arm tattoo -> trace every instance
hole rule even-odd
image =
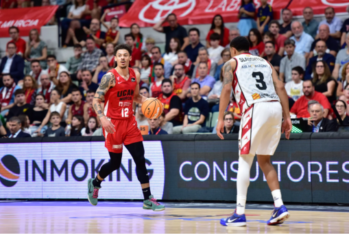
[[[232,67],[231,66],[230,62],[227,62],[223,67],[223,85],[229,84],[232,83],[233,79]]]
[[[103,108],[101,104],[101,103],[104,99],[106,93],[109,89],[109,88],[114,86],[115,84],[115,77],[112,73],[108,73],[103,76],[100,84],[95,94],[93,102],[93,107],[99,118],[104,117]]]

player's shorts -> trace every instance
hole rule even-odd
[[[103,128],[103,134],[105,138],[105,146],[108,150],[110,152],[117,153],[121,153],[123,148],[123,145],[128,145],[134,143],[143,141],[143,138],[140,131],[137,126],[137,123],[134,116],[130,117],[132,118],[124,119],[109,119],[115,127],[115,131],[113,135],[107,132]]]
[[[282,109],[281,105],[278,101],[272,102],[262,102],[256,103],[247,109],[243,115],[240,123],[239,142],[239,155],[273,155],[279,143],[281,135],[282,113]]]

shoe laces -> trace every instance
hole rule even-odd
[[[156,205],[160,205],[159,201],[158,203],[157,200],[155,198],[151,198],[150,201],[151,202],[155,204]]]
[[[99,189],[94,189],[93,194],[93,198],[98,198],[98,193]]]

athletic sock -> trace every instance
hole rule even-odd
[[[284,206],[283,202],[280,189],[279,189],[272,191],[272,195],[274,202],[274,206],[277,207],[277,208],[282,206],[283,204]]]
[[[101,183],[102,181],[98,179],[97,175],[96,177],[93,181],[94,188],[95,187],[101,187]]]
[[[144,200],[148,200],[151,194],[150,187],[142,189],[143,195],[144,196]]]
[[[245,214],[246,198],[246,197],[237,196],[236,211],[237,214],[240,215]]]

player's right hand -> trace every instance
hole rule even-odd
[[[115,127],[111,122],[111,121],[104,116],[100,118],[102,127],[109,133],[111,134],[115,133]]]
[[[288,139],[290,138],[290,134],[292,129],[292,123],[290,118],[286,118],[286,120],[285,118],[282,124],[282,128],[281,129],[282,133],[286,133],[285,134],[286,139]]]
[[[224,133],[224,124],[223,120],[218,120],[217,127],[216,125],[216,130],[218,137],[222,140],[224,140],[224,138],[222,134],[223,131]]]

